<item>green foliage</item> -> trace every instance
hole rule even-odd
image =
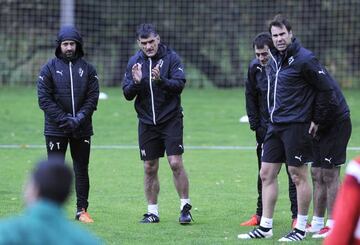
[[[276,14],[280,12],[285,13],[292,23],[295,36],[300,39],[304,46],[314,52],[323,64],[334,73],[335,78],[345,87],[356,88],[360,87],[359,76],[360,39],[359,28],[360,18],[358,14],[360,7],[360,2],[356,0],[343,1],[339,0],[303,1],[279,0],[275,2],[243,0],[244,1],[228,0],[225,5],[222,1],[201,0],[163,1],[159,0],[149,1],[141,0],[135,1],[131,0],[115,1],[76,0],[74,8],[75,23],[83,35],[87,57],[97,69],[102,83],[107,86],[116,86],[121,83],[128,59],[134,52],[136,48],[135,32],[137,25],[143,22],[153,22],[157,27],[162,41],[177,51],[184,61],[192,87],[202,87],[209,83],[217,87],[236,87],[244,84],[249,61],[254,57],[251,45],[251,41],[256,34],[267,30],[267,22]],[[31,84],[37,75],[39,66],[53,55],[54,42],[60,23],[61,1],[32,0],[28,1],[13,0],[1,2],[0,17],[0,66],[0,84]]]
[[[239,227],[239,223],[250,217],[255,212],[256,202],[256,189],[257,167],[255,150],[218,150],[190,149],[186,146],[255,146],[255,138],[248,125],[239,123],[239,117],[245,114],[243,89],[223,90],[210,88],[203,89],[185,89],[182,98],[185,115],[184,139],[185,145],[184,163],[190,179],[190,196],[194,208],[192,212],[195,222],[189,226],[181,226],[177,223],[179,212],[179,200],[173,185],[171,171],[165,159],[161,159],[159,176],[161,185],[159,200],[161,223],[153,225],[142,225],[137,222],[146,211],[146,204],[143,192],[143,169],[137,148],[137,119],[132,103],[124,99],[120,88],[102,88],[109,95],[109,99],[99,101],[98,111],[94,113],[94,123],[95,133],[91,155],[90,172],[91,183],[89,211],[96,223],[85,226],[98,235],[108,244],[225,244],[231,243],[266,244],[273,243],[290,229],[290,207],[287,195],[287,177],[284,170],[279,174],[280,194],[275,212],[275,238],[265,241],[237,241],[237,234],[249,231],[247,227]],[[28,148],[27,145],[35,145],[44,146],[43,127],[43,114],[37,104],[36,90],[32,87],[1,87],[0,92],[0,126],[2,130],[0,137],[0,145],[21,145],[23,148],[9,149],[0,148],[0,161],[2,165],[0,191],[0,217],[10,216],[19,213],[23,207],[21,195],[23,184],[28,173],[35,161],[45,156],[45,148]],[[352,112],[353,132],[349,146],[360,146],[360,140],[357,136],[360,132],[360,107],[358,91],[344,91]],[[74,218],[75,204],[74,194],[66,207],[66,212],[70,220]],[[102,145],[133,146],[136,149],[99,149],[94,147]],[[303,244],[319,244],[322,242],[307,238]],[[348,159],[360,154],[360,151],[348,151]]]

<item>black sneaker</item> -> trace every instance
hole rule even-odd
[[[186,203],[180,213],[179,222],[181,224],[188,224],[193,220],[190,211],[192,207],[191,205],[187,203],[187,205]]]
[[[159,221],[159,217],[154,214],[150,213],[147,213],[143,215],[143,219],[139,221],[141,222],[139,223],[159,223],[160,219]]]
[[[287,242],[300,241],[306,238],[306,232],[300,230],[296,228],[290,232],[286,235],[277,241],[282,242]]]
[[[272,228],[266,228],[259,226],[258,226],[251,231],[247,233],[239,234],[238,237],[240,239],[262,239],[271,238],[273,235]]]

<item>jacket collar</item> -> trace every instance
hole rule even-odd
[[[57,218],[60,216],[64,216],[62,209],[59,204],[56,203],[52,201],[44,199],[42,199],[32,204],[26,209],[26,213],[30,216],[37,217],[42,217],[47,219],[51,219],[53,217]]]

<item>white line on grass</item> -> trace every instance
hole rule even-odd
[[[253,150],[257,147],[249,146],[186,146],[185,149],[196,150]],[[34,149],[45,148],[45,146],[44,145],[40,145],[18,144],[0,144],[0,149],[18,149],[25,148]],[[115,149],[138,149],[138,145],[91,145],[92,149],[104,149],[108,150]],[[347,150],[350,151],[360,151],[360,147],[348,147]]]

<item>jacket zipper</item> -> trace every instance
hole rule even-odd
[[[72,74],[72,63],[70,60],[69,65],[70,78],[71,88],[71,93],[72,109],[72,114],[74,118],[76,115],[75,110],[74,95],[73,77]]]
[[[274,90],[273,107],[273,108],[270,114],[270,119],[272,123],[274,122],[273,119],[273,114],[275,110],[276,104],[276,95],[277,89],[278,75],[281,68],[281,66],[280,64],[279,68],[276,60],[270,52],[271,57],[275,63],[276,69],[275,79]],[[268,75],[268,97],[267,95],[268,103],[268,108],[270,108],[269,101],[270,92],[269,94],[270,88],[270,79]]]
[[[150,57],[149,59],[149,82],[151,97],[151,101],[152,111],[153,117],[152,117],[154,125],[156,125],[155,109],[154,104],[154,96],[152,86],[152,76],[151,72],[152,68],[152,61]]]

